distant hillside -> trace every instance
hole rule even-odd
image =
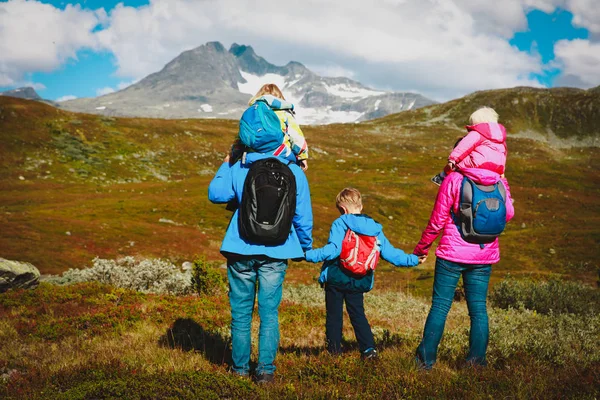
[[[60,103],[60,107],[73,111],[115,116],[174,118],[216,118],[239,119],[249,100],[264,83],[275,83],[281,88],[286,98],[296,105],[298,121],[302,124],[320,124],[364,121],[404,110],[414,109],[436,103],[417,93],[391,92],[371,89],[354,80],[341,77],[320,77],[300,63],[292,61],[284,66],[273,65],[255,53],[252,47],[234,43],[228,51],[220,42],[211,42],[182,53],[166,65],[163,69],[120,91],[96,98],[77,99]]]
[[[5,96],[24,99],[33,100],[43,100],[37,93],[33,87],[24,87],[2,92],[0,92],[0,96]]]
[[[237,131],[235,120],[188,119],[181,120],[125,118],[73,113],[37,102],[0,96],[0,257],[31,262],[47,274],[87,264],[95,257],[112,258],[127,255],[162,257],[181,263],[201,253],[211,260],[223,260],[218,250],[231,215],[224,207],[211,204],[207,198],[207,186],[228,151]],[[389,122],[383,121],[306,127],[305,132],[311,151],[308,172],[315,225],[313,233],[316,247],[326,244],[331,222],[340,215],[334,206],[335,196],[344,186],[358,187],[364,194],[365,212],[382,224],[390,241],[405,251],[412,251],[429,217],[438,188],[428,180],[441,169],[457,134],[455,123],[417,122]],[[554,149],[543,143],[512,136],[510,140],[507,174],[518,211],[502,238],[502,260],[495,266],[493,279],[500,279],[506,273],[529,276],[555,273],[593,282],[598,278],[600,211],[597,205],[600,185],[600,147]],[[402,285],[397,281],[385,282],[394,287],[422,288],[433,275],[426,269],[422,280],[412,279]],[[290,268],[292,274],[312,277],[319,268],[311,264],[304,269]],[[417,114],[409,112],[395,115],[396,119]]]
[[[441,104],[388,116],[378,121],[384,123],[403,124],[428,124],[435,123],[450,124],[460,128],[468,124],[468,118],[473,111],[482,106],[489,106],[495,109],[500,116],[500,120],[512,134],[530,131],[546,134],[550,133],[564,139],[568,138],[589,139],[600,138],[600,87],[587,90],[571,88],[563,88],[541,89],[525,87],[484,91],[479,91],[458,99]]]

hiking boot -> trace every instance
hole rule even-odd
[[[415,358],[416,369],[420,371],[431,371],[432,367],[432,365],[428,365],[422,361],[421,360],[418,355]]]
[[[274,380],[274,374],[266,373],[261,373],[256,376],[256,383],[259,384],[269,384],[273,382]]]
[[[377,350],[374,348],[369,348],[361,354],[361,358],[364,360],[377,360],[379,357]]]
[[[435,184],[439,186],[441,185],[444,179],[440,174],[438,174],[431,178],[431,181]]]
[[[249,374],[248,372],[244,372],[236,371],[232,369],[228,371],[233,375],[233,376],[241,378],[249,378]]]

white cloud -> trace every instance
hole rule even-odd
[[[586,28],[595,33],[600,33],[600,6],[597,0],[568,0],[568,8],[574,15],[573,22],[576,24]]]
[[[323,64],[310,65],[310,64],[306,67],[314,72],[322,76],[331,77],[346,77],[352,79],[356,76],[355,72],[336,64],[329,64],[321,65]]]
[[[473,18],[474,24],[476,31],[492,34],[496,34],[508,39],[512,37],[515,31],[524,30],[527,26],[527,22],[525,13],[524,0],[518,0],[486,1],[476,0],[455,0],[457,6],[460,10]]]
[[[294,1],[283,7],[274,7],[272,0],[241,1],[237,0],[151,0],[149,5],[135,8],[119,4],[108,14],[102,9],[93,12],[68,5],[64,11],[36,1],[10,0],[0,6],[0,85],[8,86],[32,71],[50,71],[60,66],[81,48],[106,49],[114,54],[117,65],[117,75],[124,79],[116,88],[121,91],[131,79],[138,80],[158,70],[183,51],[196,47],[208,41],[218,40],[227,45],[233,42],[251,45],[269,61],[282,64],[294,59],[312,67],[320,74],[347,76],[381,88],[422,92],[439,100],[459,96],[475,90],[538,84],[529,77],[543,69],[539,55],[521,52],[506,41],[516,32],[526,29],[526,12],[535,7],[551,13],[558,5],[574,11],[576,23],[600,33],[600,7],[595,7],[596,0],[505,0],[496,2],[475,0],[378,0],[365,5],[364,0]],[[577,51],[565,51],[561,62],[573,71]]]
[[[42,91],[46,89],[46,87],[44,84],[37,82],[26,81],[24,82],[20,82],[19,81],[18,86],[23,87],[31,87],[37,91]]]
[[[309,65],[323,66],[320,73],[330,65],[343,65],[338,72],[376,82],[368,77],[370,69],[396,70],[396,76],[389,74],[388,88],[420,90],[427,87],[444,97],[450,93],[462,94],[479,89],[536,84],[528,76],[541,70],[541,62],[538,57],[526,54],[509,45],[507,41],[514,31],[526,27],[523,0],[507,0],[501,3],[466,0],[382,1],[370,4],[367,13],[362,0],[333,0],[326,2],[307,0],[295,7],[274,7],[271,0],[244,2],[233,0],[206,1],[178,0],[153,0],[149,5],[137,9],[120,5],[110,12],[106,26],[98,35],[100,43],[116,55],[119,76],[140,78],[158,70],[183,51],[212,40],[250,44],[270,61],[276,61],[266,53],[277,53],[282,62],[297,60]],[[299,52],[307,56],[298,58]],[[256,29],[262,26],[270,29]]]
[[[565,0],[525,0],[524,5],[530,9],[538,9],[546,13],[551,13],[558,7],[566,7]]]
[[[556,61],[563,69],[563,76],[575,78],[581,83],[577,86],[589,87],[593,87],[600,84],[600,43],[593,43],[588,40],[577,39],[572,41],[562,40],[556,43],[555,48]]]
[[[108,94],[116,92],[114,91],[116,90],[110,87],[104,87],[96,90],[96,95],[99,96],[107,95]]]
[[[60,97],[55,100],[57,102],[62,102],[77,99],[77,96],[71,95],[67,95]]]
[[[10,0],[0,5],[0,85],[13,85],[19,82],[27,73],[36,72],[48,72],[60,67],[68,58],[76,58],[76,52],[82,48],[96,48],[96,39],[92,31],[97,24],[98,18],[95,12],[82,9],[78,6],[67,5],[63,11],[50,5],[35,1],[15,0]]]
[[[206,13],[214,6],[215,1],[168,0],[153,0],[149,5],[138,8],[128,7],[119,4],[110,14],[107,28],[98,32],[99,41],[106,48],[113,52],[117,60],[119,76],[139,79],[159,69],[182,51],[196,47],[212,38],[219,39],[219,32],[211,32],[213,21]],[[226,18],[226,14],[219,17]]]
[[[130,81],[123,81],[119,82],[117,86],[117,90],[122,90],[138,82],[140,80],[134,80]]]

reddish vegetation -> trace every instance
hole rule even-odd
[[[0,256],[34,263],[43,273],[58,273],[72,267],[88,266],[94,257],[113,258],[125,255],[169,258],[176,263],[204,254],[211,260],[222,260],[218,249],[231,214],[222,207],[210,204],[206,196],[207,186],[236,132],[236,121],[110,118],[65,112],[40,103],[8,98],[0,98],[0,235]],[[315,219],[315,246],[325,244],[330,224],[338,216],[333,203],[337,192],[346,185],[357,186],[364,194],[366,212],[383,224],[387,235],[396,246],[411,251],[427,221],[437,190],[428,178],[440,169],[454,140],[461,132],[442,125],[423,126],[419,121],[425,116],[415,112],[416,118],[389,118],[364,124],[309,127],[305,129],[312,151],[308,175]],[[600,178],[597,148],[554,149],[532,140],[512,138],[508,135],[509,157],[507,173],[515,200],[516,215],[502,238],[503,259],[495,268],[495,280],[509,272],[514,275],[537,275],[560,274],[590,282],[597,280],[600,213],[596,207]],[[377,283],[392,288],[418,287],[430,282],[433,258],[416,272],[397,271],[387,279],[379,279]],[[293,264],[288,279],[299,282],[312,282],[319,267]],[[381,271],[389,271],[390,267],[383,264]]]

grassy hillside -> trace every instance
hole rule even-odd
[[[489,368],[474,369],[463,364],[468,344],[468,311],[463,301],[454,303],[439,352],[439,362],[431,372],[419,371],[412,362],[428,311],[435,256],[416,269],[395,269],[384,263],[378,267],[375,289],[364,298],[382,360],[372,365],[360,361],[349,321],[343,323],[348,352],[337,358],[324,352],[324,295],[315,283],[319,266],[293,262],[287,272],[280,318],[282,338],[275,383],[266,389],[227,373],[230,318],[226,293],[179,297],[135,292],[90,282],[65,287],[44,283],[34,291],[13,290],[0,295],[0,398],[16,399],[163,398],[369,398],[510,398],[523,399],[596,398],[600,395],[599,290],[560,281],[563,277],[596,285],[599,270],[600,212],[597,206],[600,187],[600,150],[596,147],[556,148],[524,137],[509,137],[508,174],[517,214],[502,236],[502,261],[494,267],[490,309]],[[205,254],[215,267],[224,262],[218,250],[231,213],[207,201],[207,186],[236,134],[236,122],[216,120],[187,120],[117,119],[70,113],[36,102],[0,98],[0,257],[32,262],[44,273],[56,273],[90,264],[94,256],[111,259],[126,255],[167,258],[177,264]],[[337,217],[333,199],[340,189],[352,184],[365,195],[365,211],[383,224],[387,236],[397,246],[411,252],[427,222],[438,188],[428,180],[441,169],[454,141],[463,132],[433,109],[404,113],[363,124],[307,127],[305,131],[312,152],[308,171],[315,221],[315,246],[325,244],[331,222]],[[536,284],[538,279],[559,278],[546,286]],[[508,272],[518,280],[503,281]],[[473,111],[465,105],[464,117]],[[224,276],[223,268],[212,271]]]
[[[64,287],[44,284],[35,291],[14,291],[0,295],[0,397],[8,399],[160,399],[164,398],[195,399],[239,398],[312,399],[362,398],[367,399],[458,399],[508,398],[513,399],[595,399],[600,393],[600,327],[598,314],[542,314],[531,310],[490,308],[490,344],[488,352],[488,368],[471,369],[463,361],[468,350],[468,318],[465,303],[455,303],[448,319],[446,332],[438,353],[439,362],[431,372],[418,371],[413,360],[429,306],[421,300],[396,292],[379,290],[366,295],[366,312],[372,325],[381,356],[378,362],[361,362],[348,319],[344,322],[348,352],[338,357],[329,355],[324,349],[324,304],[322,291],[315,285],[286,285],[280,312],[281,342],[275,384],[261,388],[247,379],[234,377],[227,371],[229,336],[229,313],[226,295],[175,297],[143,294],[91,283]],[[253,337],[257,337],[258,325],[253,324]],[[257,360],[255,342],[252,359]]]
[[[526,87],[519,87],[512,89],[504,89],[475,92],[462,98],[445,103],[389,116],[383,119],[388,123],[395,124],[404,124],[428,122],[432,119],[461,127],[469,123],[468,118],[473,111],[482,106],[488,106],[494,108],[500,116],[502,122],[507,128],[510,133],[533,131],[546,135],[550,132],[561,138],[587,139],[594,138],[600,141],[600,92],[598,88],[587,90],[571,88],[563,88],[541,89]]]
[[[220,120],[188,120],[118,119],[65,112],[36,102],[0,97],[0,237],[1,257],[32,262],[44,273],[54,273],[89,264],[93,257],[113,258],[123,255],[163,257],[179,262],[192,259],[195,254],[205,254],[212,260],[222,259],[217,251],[231,214],[222,207],[210,204],[206,197],[207,186],[237,132],[236,122]],[[325,244],[330,224],[337,216],[333,200],[340,189],[349,185],[358,187],[365,194],[365,211],[383,224],[392,242],[409,252],[416,243],[427,221],[438,188],[428,179],[440,170],[459,132],[443,123],[426,125],[394,123],[412,113],[402,113],[373,123],[306,127],[305,132],[311,147],[311,158],[308,172],[315,218],[314,237],[317,246]],[[498,274],[562,274],[591,282],[595,281],[598,268],[600,229],[600,214],[597,203],[600,186],[598,148],[554,149],[533,140],[508,138],[510,152],[507,173],[515,201],[516,215],[502,238],[503,260],[495,267]],[[400,274],[401,278],[386,283],[392,286],[406,286],[418,276],[425,275],[416,283],[428,286],[434,257],[425,266],[425,272]],[[299,264],[292,278],[303,282],[314,276],[315,267]]]

